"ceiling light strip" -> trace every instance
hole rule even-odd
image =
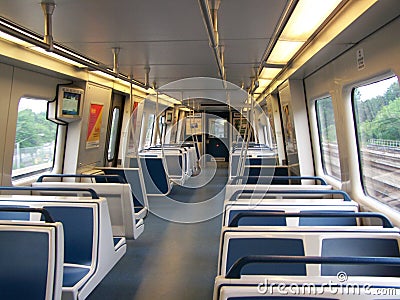
[[[349,0],[328,0],[324,1],[316,0],[299,0],[295,3],[290,3],[288,6],[292,5],[290,15],[286,20],[286,23],[281,22],[280,25],[285,24],[284,25],[277,39],[275,35],[276,40],[274,44],[270,43],[269,52],[265,62],[267,64],[278,64],[285,65],[292,61],[300,51],[305,48],[312,38],[316,36],[319,32],[331,19],[335,11],[339,11]],[[260,75],[266,69],[261,67]]]
[[[113,72],[113,71],[101,66],[100,63],[85,57],[59,44],[54,43],[54,48],[52,53],[58,55],[94,70],[100,71],[112,76],[123,80],[129,82],[137,86],[147,90],[148,86],[138,80],[132,79],[122,74],[117,74]],[[46,51],[50,50],[49,49],[49,45],[43,42],[43,37],[24,28],[0,16],[0,32],[4,33],[3,37],[7,39],[7,35],[23,41],[34,46],[41,48]]]
[[[324,22],[338,6],[343,0],[300,0],[288,21],[279,39],[285,41],[291,41],[304,42],[308,40]]]
[[[278,38],[281,34],[292,13],[296,6],[299,0],[290,0],[287,5],[277,26],[268,45],[268,46],[262,56],[260,64],[257,71],[257,76],[261,73],[264,63],[266,62],[268,57],[272,51],[273,48],[278,40]]]
[[[340,11],[332,18],[329,21],[323,29],[316,33],[315,38],[305,45],[291,62],[290,68],[285,68],[281,74],[273,80],[271,84],[267,88],[266,92],[271,93],[283,82],[286,80],[303,65],[324,47],[328,44],[349,26],[363,14],[373,5],[379,0],[364,0],[362,1],[347,1],[344,5],[340,5]]]

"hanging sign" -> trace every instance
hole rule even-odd
[[[364,52],[362,48],[357,50],[357,64],[358,70],[363,70],[365,67],[365,61]]]
[[[100,134],[102,122],[103,105],[99,104],[91,103],[90,106],[89,120],[88,125],[88,129],[86,143],[86,149],[99,147],[100,141]]]

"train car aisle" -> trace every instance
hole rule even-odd
[[[191,224],[184,224],[168,221],[150,213],[145,222],[145,230],[138,240],[129,240],[127,253],[88,298],[89,300],[106,299],[172,299],[176,300],[185,299],[212,299],[214,281],[217,271],[218,249],[221,221],[220,216],[202,222]],[[190,202],[200,202],[216,195],[225,184],[227,179],[227,169],[219,166],[213,179],[204,187],[194,188],[174,187],[170,195],[175,201]],[[150,207],[161,207],[167,210],[166,204],[162,197],[150,200]]]

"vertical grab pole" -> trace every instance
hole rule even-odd
[[[246,113],[246,118],[247,122],[246,123],[246,127],[242,144],[241,150],[238,167],[237,172],[237,176],[243,177],[245,169],[245,164],[247,156],[247,152],[249,144],[250,136],[251,133],[249,129],[250,123],[251,122],[250,117],[249,107],[247,107],[248,102],[249,98],[245,103],[245,108],[247,108]],[[247,97],[251,97],[249,93]],[[241,182],[241,178],[239,184],[243,183]],[[242,113],[241,115],[241,121],[242,119]]]
[[[160,139],[160,143],[162,156],[162,160],[165,172],[169,182],[171,182],[170,175],[169,177],[168,167],[166,161],[164,148],[163,146],[161,133],[159,127],[159,118],[160,120],[159,113],[159,92],[156,88],[156,120],[155,118],[156,124],[156,135],[158,135],[159,139]],[[156,141],[157,141],[157,137],[156,136]]]

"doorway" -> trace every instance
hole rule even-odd
[[[228,120],[229,114],[225,112],[215,112],[207,114],[207,120],[206,149],[206,153],[214,157],[216,161],[229,162],[229,124]]]
[[[125,101],[125,96],[121,94],[113,92],[108,121],[107,134],[107,141],[105,149],[105,166],[112,167],[117,167],[120,163],[118,159],[119,149],[122,127],[122,123]]]

